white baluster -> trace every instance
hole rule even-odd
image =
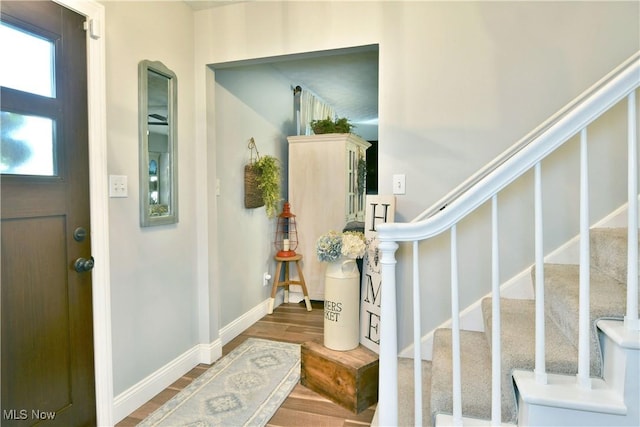
[[[637,124],[636,101],[635,90],[629,94],[627,101],[628,103],[628,236],[627,297],[627,303],[625,321],[625,325],[627,329],[636,331],[640,330],[640,322],[638,316],[638,188],[637,184],[638,178],[637,151]]]
[[[461,393],[461,371],[460,338],[459,313],[459,287],[458,278],[457,237],[456,224],[451,227],[451,301],[452,323],[452,346],[453,368],[453,373],[452,377],[453,389],[452,393],[453,397],[453,424],[456,426],[462,426]]]
[[[580,230],[579,305],[578,371],[577,375],[578,385],[583,388],[587,389],[591,389],[590,370],[590,274],[589,243],[589,196],[588,173],[587,130],[585,127],[580,134]]]
[[[413,326],[414,332],[414,396],[415,400],[414,419],[415,426],[422,426],[422,379],[421,334],[421,305],[420,290],[419,267],[419,248],[418,241],[413,241],[413,311],[414,322]]]
[[[381,426],[393,426],[398,425],[398,376],[397,353],[397,330],[395,269],[396,265],[395,252],[398,247],[398,243],[382,241],[379,245],[381,253],[381,268],[382,278],[381,291],[383,296],[381,302],[380,342],[379,367],[379,384],[384,386],[379,387],[379,404],[380,410],[379,422]]]
[[[534,215],[535,239],[535,368],[534,370],[537,383],[542,384],[547,384],[547,379],[545,355],[545,322],[544,299],[544,263],[542,202],[541,165],[539,161],[535,166],[535,176],[534,199],[535,211]]]
[[[492,400],[491,415],[492,425],[496,426],[501,424],[501,327],[500,304],[499,250],[498,221],[498,210],[497,195],[492,196],[492,348]]]

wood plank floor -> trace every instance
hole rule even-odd
[[[366,426],[371,424],[376,404],[358,414],[354,414],[298,383],[288,397],[270,420],[267,427],[318,426],[336,427],[341,426]],[[273,314],[265,316],[223,347],[222,352],[224,356],[250,337],[254,337],[286,342],[301,343],[315,339],[323,340],[323,309],[322,302],[312,302],[313,310],[307,313],[304,303],[296,304],[283,304],[276,308]],[[147,416],[178,393],[212,365],[200,364],[120,422],[116,427],[128,427],[137,425]]]

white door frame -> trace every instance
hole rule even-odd
[[[87,51],[89,158],[91,241],[92,256],[97,260],[92,273],[93,302],[94,356],[96,395],[97,426],[113,426],[113,387],[111,326],[109,241],[107,159],[105,39],[104,33],[105,23],[104,6],[93,0],[54,0],[56,3],[87,17]]]

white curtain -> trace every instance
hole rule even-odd
[[[302,89],[300,102],[299,121],[299,134],[304,135],[308,135],[313,134],[309,123],[313,120],[319,120],[328,118],[335,119],[336,114],[334,109],[328,104],[307,89]]]

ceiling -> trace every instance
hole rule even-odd
[[[311,57],[273,62],[271,66],[292,82],[292,86],[299,86],[312,92],[334,108],[338,117],[345,117],[354,123],[376,123],[378,116],[378,54],[377,46],[375,50],[367,50],[360,52],[323,52],[321,56]]]
[[[378,114],[378,45],[358,47],[300,54],[274,58],[264,58],[248,61],[242,61],[232,64],[226,64],[225,68],[245,65],[268,64],[292,82],[292,87],[299,86],[312,92],[332,106],[339,117],[346,117],[353,123],[377,124]],[[184,0],[194,10],[200,10],[242,2],[248,0]]]

